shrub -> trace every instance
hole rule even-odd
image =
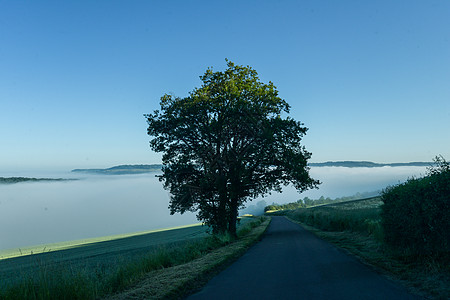
[[[386,188],[382,193],[382,199],[384,203],[382,206],[382,225],[384,230],[385,242],[392,247],[399,249],[403,249],[407,248],[419,254],[425,254],[435,256],[450,252],[450,171],[449,164],[441,157],[435,157],[436,166],[429,169],[427,176],[420,178],[412,178],[401,184]]]

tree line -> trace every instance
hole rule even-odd
[[[56,178],[38,178],[18,177],[0,177],[0,184],[10,184],[24,182],[29,182],[48,181],[63,181],[68,179]]]
[[[280,210],[291,210],[301,208],[305,208],[319,205],[330,204],[349,201],[355,200],[362,199],[375,196],[379,194],[378,190],[377,192],[371,192],[357,193],[351,196],[347,196],[334,198],[326,197],[322,196],[316,199],[312,199],[308,197],[303,198],[298,200],[298,201],[285,204],[278,204],[274,203],[265,207],[265,212],[269,211]]]

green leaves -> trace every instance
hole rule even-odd
[[[291,183],[300,191],[315,187],[320,183],[310,178],[307,162],[311,155],[300,143],[307,130],[303,124],[283,115],[289,113],[289,104],[278,96],[278,92],[272,82],[266,84],[259,81],[256,71],[249,67],[239,66],[227,60],[228,68],[222,72],[215,72],[209,68],[201,78],[203,85],[190,92],[188,97],[182,98],[166,95],[161,98],[161,110],[145,116],[148,122],[148,134],[152,137],[150,144],[152,150],[163,153],[163,176],[164,186],[172,193],[170,207],[172,213],[199,209],[198,218],[213,227],[215,231],[230,231],[235,235],[235,226],[238,210],[248,198],[266,194],[273,190],[281,190],[281,186]]]

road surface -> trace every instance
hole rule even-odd
[[[298,225],[282,217],[273,217],[270,225],[262,240],[254,246],[236,262],[208,282],[206,286],[199,292],[186,298],[190,300],[203,299],[316,299],[360,299],[422,299],[408,293],[404,288],[378,274],[351,256],[343,252],[332,245],[318,238]]]

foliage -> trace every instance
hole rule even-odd
[[[382,193],[382,197],[384,204],[382,207],[382,222],[385,233],[386,243],[393,247],[398,249],[407,248],[417,253],[435,256],[439,256],[450,252],[450,171],[449,164],[442,156],[434,158],[436,165],[429,168],[427,176],[420,178],[411,178],[407,182],[394,186],[386,188]]]
[[[434,163],[435,164],[433,164],[427,168],[428,174],[429,175],[436,175],[444,173],[450,172],[450,163],[446,161],[444,157],[442,155],[438,155],[440,156],[437,156],[433,159]]]
[[[265,207],[264,211],[267,212],[271,211],[286,210],[293,210],[299,208],[305,207],[306,206],[302,203],[298,202],[291,202],[293,203],[282,204],[278,204],[274,203]]]
[[[170,207],[171,214],[189,211],[198,211],[197,218],[210,226],[216,233],[228,231],[235,236],[238,210],[250,198],[268,194],[272,190],[281,191],[281,187],[290,183],[300,191],[315,187],[320,183],[310,177],[307,162],[311,155],[300,143],[307,130],[302,123],[281,115],[289,113],[290,108],[287,102],[278,96],[278,92],[272,82],[265,84],[259,81],[256,71],[248,67],[238,66],[227,60],[228,69],[223,72],[214,72],[209,68],[201,78],[203,85],[193,90],[188,97],[182,98],[166,95],[161,98],[161,111],[146,115],[148,123],[148,133],[152,138],[149,144],[154,151],[163,153],[163,173],[160,178],[171,194]]]
[[[262,224],[266,219],[266,217],[260,216],[261,217],[257,217],[251,222],[247,222],[245,225],[241,226],[240,227],[237,233],[237,235],[239,238],[244,236],[250,232],[256,227]]]

